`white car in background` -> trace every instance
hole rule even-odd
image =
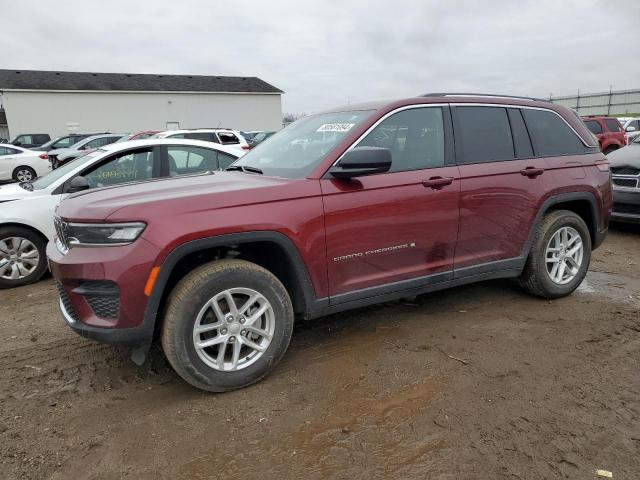
[[[245,151],[249,151],[250,147],[247,141],[239,131],[223,128],[202,128],[198,129],[171,130],[158,133],[153,137],[158,138],[179,138],[201,140],[216,143]]]
[[[0,186],[0,289],[24,285],[38,280],[47,270],[45,247],[54,236],[54,210],[62,198],[72,193],[90,188],[110,187],[126,183],[147,181],[165,177],[184,175],[211,174],[215,170],[225,169],[244,153],[234,148],[196,140],[168,139],[146,139],[111,144],[92,151],[65,164],[37,180]],[[38,159],[46,166],[46,160]]]
[[[46,153],[34,151],[8,144],[0,144],[0,181],[8,181],[13,180],[21,182],[31,181],[38,177],[46,174],[51,170]]]
[[[623,127],[629,143],[636,137],[640,134],[640,118],[629,118],[623,123]]]

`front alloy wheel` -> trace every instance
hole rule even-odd
[[[195,387],[210,391],[221,392],[244,387],[260,380],[275,367],[286,351],[293,331],[293,307],[288,292],[277,277],[263,267],[247,261],[235,259],[226,259],[216,261],[200,266],[181,279],[171,292],[164,315],[161,334],[162,346],[169,363],[181,377]]]
[[[46,245],[46,239],[35,231],[27,228],[15,226],[0,227],[0,289],[14,287],[31,283],[40,279],[47,269],[45,249]]]
[[[257,291],[247,288],[231,288],[215,295],[199,312],[193,330],[193,338],[194,346],[199,357],[205,364],[216,370],[223,371],[233,371],[245,369],[260,359],[271,343],[275,328],[275,316],[273,308],[267,299]]]

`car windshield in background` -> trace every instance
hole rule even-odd
[[[95,150],[78,156],[74,159],[63,164],[58,168],[39,178],[31,184],[34,190],[44,189],[47,188],[59,179],[62,178],[70,172],[74,170],[79,166],[85,163],[91,162],[93,158],[104,153],[106,150]]]
[[[257,169],[266,175],[290,178],[304,178],[356,127],[371,115],[373,111],[351,111],[312,115],[301,119],[293,123],[265,142],[260,144],[235,163],[233,167],[239,166]]]

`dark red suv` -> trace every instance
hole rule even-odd
[[[602,152],[606,154],[623,147],[627,144],[627,138],[624,130],[619,120],[615,117],[601,116],[588,116],[582,118],[585,124],[598,140],[599,146]]]
[[[355,105],[304,117],[261,144],[225,171],[83,192],[65,199],[57,209],[57,239],[47,246],[51,269],[59,287],[61,311],[72,329],[91,339],[134,347],[133,360],[142,361],[150,343],[158,338],[170,363],[186,381],[204,390],[223,391],[246,386],[264,377],[281,359],[290,341],[294,319],[312,319],[336,312],[487,279],[514,278],[530,293],[548,299],[570,294],[586,275],[592,250],[603,242],[608,225],[612,194],[608,163],[580,118],[564,107],[540,100],[500,96],[431,94],[392,102]]]

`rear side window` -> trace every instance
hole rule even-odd
[[[609,131],[614,132],[618,132],[622,131],[622,128],[619,121],[616,119],[612,119],[606,118],[608,119],[604,119],[604,121]]]
[[[188,139],[192,139],[211,142],[219,143],[214,133],[208,132],[191,132],[193,133],[188,133],[184,134],[184,138]]]
[[[21,153],[17,150],[6,147],[0,147],[0,156],[12,155],[14,154]]]
[[[43,144],[50,140],[49,136],[47,135],[37,134],[39,135],[34,135],[35,139],[35,142]]]
[[[526,128],[522,115],[519,109],[508,109],[508,114],[512,132],[516,158],[529,158],[533,157],[533,151],[529,135]]]
[[[602,127],[598,121],[592,120],[586,120],[584,122],[587,127],[591,132],[595,134],[599,134],[603,133],[603,131]]]
[[[530,109],[521,109],[530,134],[536,155],[541,156],[552,156],[581,154],[586,151],[581,141],[565,121],[556,114],[549,111]]]
[[[507,112],[505,108],[495,107],[456,107],[456,110],[460,132],[462,151],[462,164],[510,160],[515,157],[514,146]]]
[[[239,144],[240,142],[238,138],[235,134],[228,132],[218,132],[218,136],[221,144],[226,145],[235,144]]]
[[[438,107],[425,107],[405,110],[397,113],[386,119],[372,130],[358,145],[386,148],[390,150],[392,158],[391,172],[414,170],[440,167],[444,166],[444,129],[442,109]]]
[[[169,176],[173,176],[193,174],[211,171],[218,169],[217,152],[206,148],[186,146],[170,146],[167,150],[169,165]]]

